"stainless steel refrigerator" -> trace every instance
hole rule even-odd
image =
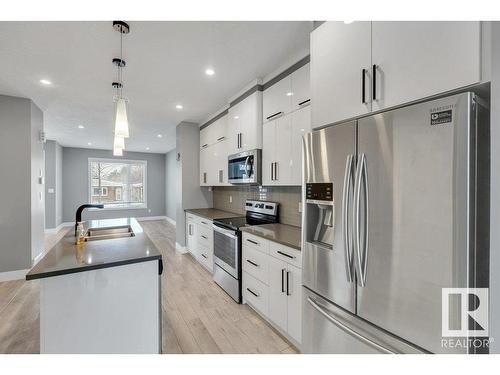
[[[480,97],[470,91],[452,96],[417,104],[314,131],[305,136],[303,145],[304,165],[303,197],[305,204],[303,215],[303,332],[302,351],[308,353],[466,353],[467,348],[446,348],[442,346],[442,287],[488,287],[489,216],[489,113]],[[450,320],[460,319],[459,306],[451,306]]]

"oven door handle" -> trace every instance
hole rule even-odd
[[[238,238],[235,232],[233,231],[227,230],[220,227],[216,225],[213,225],[213,230],[217,232],[232,238],[235,239],[237,239]]]

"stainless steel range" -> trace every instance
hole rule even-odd
[[[225,290],[237,303],[241,303],[241,233],[240,228],[246,226],[274,223],[278,223],[278,208],[279,204],[274,202],[247,200],[245,206],[246,216],[236,217],[224,219],[217,219],[213,221],[214,237],[214,272],[213,277],[215,282]]]

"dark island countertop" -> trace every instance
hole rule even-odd
[[[230,212],[212,208],[201,208],[199,209],[185,209],[186,214],[187,213],[191,213],[194,215],[202,217],[208,220],[213,220],[225,218],[230,218],[243,216],[245,215]]]
[[[275,223],[277,224],[267,224],[243,227],[241,230],[250,234],[261,237],[268,240],[273,241],[292,248],[299,250],[301,250],[301,228],[299,227],[283,224]]]
[[[159,260],[159,274],[162,270],[162,255],[143,230],[142,226],[133,218],[121,218],[119,219],[92,220],[84,222],[85,229],[94,228],[105,228],[129,225],[136,236],[130,237],[107,239],[86,242],[80,245],[75,244],[74,230],[71,230],[27,273],[26,280],[30,280],[106,268],[154,260]]]

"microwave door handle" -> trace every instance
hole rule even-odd
[[[247,173],[248,164],[249,160],[250,157],[248,155],[246,159],[245,158],[245,163],[244,167],[245,175],[247,175],[248,179],[250,176],[251,175]]]

